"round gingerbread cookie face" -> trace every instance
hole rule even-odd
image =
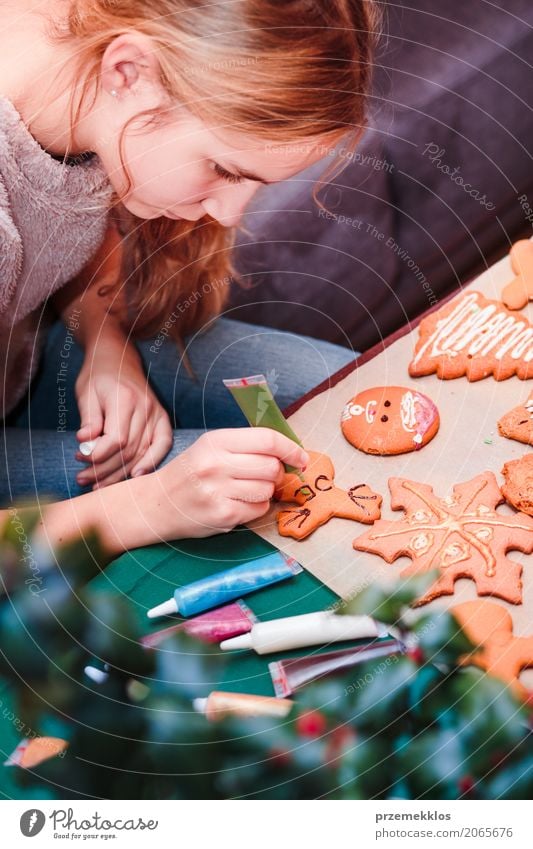
[[[387,387],[376,387],[362,391],[348,402],[343,409],[341,420],[341,428],[344,436],[353,446],[367,453],[383,455],[401,454],[416,450],[427,444],[437,433],[440,421],[437,408],[431,399],[417,391],[402,387],[391,386]]]

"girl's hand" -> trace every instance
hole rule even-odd
[[[181,537],[202,537],[229,531],[237,525],[251,521],[265,514],[269,508],[276,484],[280,482],[284,473],[283,462],[304,470],[310,458],[300,446],[270,428],[244,428],[207,431],[192,446],[148,478],[135,483],[143,493],[143,511],[147,523],[157,538],[168,540]]]
[[[133,477],[153,471],[172,446],[172,428],[167,414],[148,385],[137,350],[123,338],[101,338],[87,353],[75,387],[82,424],[76,435],[79,442],[96,440],[96,444],[89,458],[77,452],[76,459],[89,465],[76,476],[81,486],[93,484],[93,490],[122,480],[129,475]]]

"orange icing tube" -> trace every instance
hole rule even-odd
[[[214,691],[206,698],[198,698],[193,700],[193,706],[197,712],[204,713],[209,721],[219,721],[229,716],[250,717],[259,717],[264,716],[268,717],[285,718],[295,705],[291,700],[265,696],[219,691]]]
[[[32,739],[24,738],[3,764],[5,766],[18,766],[25,769],[29,769],[37,766],[41,763],[54,757],[64,755],[69,744],[66,740],[60,738],[50,737],[38,737]]]

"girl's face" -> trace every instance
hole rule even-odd
[[[236,226],[245,207],[261,185],[286,179],[321,159],[326,153],[324,140],[318,138],[285,145],[271,144],[225,126],[210,127],[182,105],[174,105],[168,110],[168,98],[161,86],[153,43],[142,34],[130,32],[117,37],[108,45],[102,59],[101,76],[103,86],[95,108],[80,128],[85,148],[97,152],[115,190],[130,211],[143,219],[164,217],[197,220],[208,214],[226,227]],[[139,118],[140,112],[167,107],[163,123],[149,125],[147,117]],[[128,183],[121,163],[119,141],[124,130],[122,155],[132,184],[127,194]]]
[[[124,132],[123,157],[133,184],[128,194],[124,195],[127,185],[121,168],[116,132],[103,139],[97,152],[117,193],[122,197],[124,205],[137,216],[146,219],[165,217],[198,220],[207,214],[227,227],[236,226],[246,205],[261,185],[286,179],[322,158],[326,150],[317,141],[284,145],[272,144],[225,128],[213,130],[188,111],[180,107],[173,119],[155,128],[141,127],[141,122],[133,122]]]

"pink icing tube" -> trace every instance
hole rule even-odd
[[[365,661],[406,651],[404,645],[398,640],[391,638],[364,644],[353,648],[338,651],[295,658],[269,663],[269,669],[276,696],[282,698],[289,696],[305,685],[325,676],[354,666]]]
[[[257,617],[241,599],[233,603],[225,605],[169,627],[146,635],[141,640],[141,644],[146,648],[154,648],[174,634],[182,631],[207,643],[214,643],[249,632],[257,621]]]

